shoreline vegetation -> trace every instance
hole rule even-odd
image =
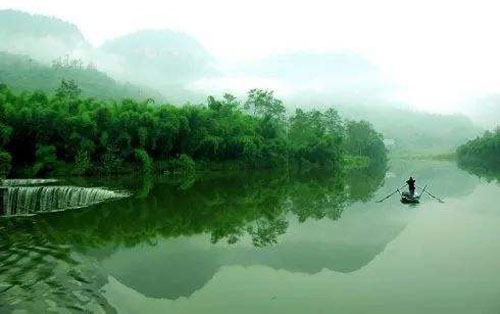
[[[343,120],[333,107],[324,111],[298,109],[292,114],[288,114],[283,103],[275,97],[272,91],[257,89],[250,90],[244,102],[227,93],[220,99],[209,96],[205,104],[176,106],[169,104],[157,104],[151,99],[142,102],[129,99],[111,101],[80,97],[81,90],[73,80],[63,80],[53,97],[42,91],[13,93],[6,84],[0,84],[0,172],[8,176],[101,175],[121,174],[137,171],[147,174],[172,172],[191,173],[198,170],[247,169],[273,169],[288,168],[299,169],[326,168],[338,173],[349,168],[372,167],[386,167],[387,154],[382,135],[374,130],[371,124],[365,121]]]
[[[456,152],[452,151],[448,151],[446,152],[440,152],[424,154],[412,153],[404,153],[406,154],[401,153],[389,154],[389,158],[393,158],[411,160],[424,160],[447,161],[454,161],[458,158]]]
[[[493,131],[487,131],[481,136],[467,142],[459,147],[456,152],[459,167],[469,172],[479,176],[484,177],[488,180],[500,180],[500,126]]]

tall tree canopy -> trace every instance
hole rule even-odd
[[[206,104],[177,106],[166,104],[156,104],[150,99],[140,102],[134,100],[108,101],[80,97],[81,90],[75,82],[63,80],[55,95],[51,96],[41,91],[16,94],[4,85],[0,86],[0,149],[6,154],[3,163],[10,162],[9,155],[15,168],[19,166],[32,169],[32,174],[42,175],[55,171],[63,166],[70,167],[75,174],[122,172],[128,168],[151,169],[166,163],[167,168],[178,168],[176,164],[189,164],[186,158],[201,164],[225,163],[230,162],[246,167],[263,168],[297,165],[319,166],[340,170],[346,153],[367,156],[377,161],[385,159],[385,150],[380,135],[366,122],[344,122],[333,108],[324,112],[297,110],[294,115],[286,117],[284,104],[275,97],[272,91],[255,89],[250,91],[246,100],[241,102],[229,93],[220,99],[210,96]]]

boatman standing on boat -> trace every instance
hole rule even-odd
[[[406,182],[408,185],[410,194],[413,196],[415,192],[415,186],[416,180],[415,180],[410,176],[409,180],[406,181]]]

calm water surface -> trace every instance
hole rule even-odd
[[[219,173],[188,179],[166,177],[149,180],[136,178],[94,179],[68,179],[63,185],[105,187],[111,190],[131,192],[131,196],[88,207],[26,217],[0,217],[0,312],[31,312],[174,313],[500,313],[500,207],[496,201],[500,193],[499,183],[482,180],[461,170],[449,162],[411,161],[392,161],[389,171],[354,172],[343,179],[321,172],[296,175],[269,173]],[[445,200],[444,205],[426,196],[418,206],[402,205],[396,196],[382,203],[374,202],[399,186],[409,174],[415,174],[420,185],[429,184],[431,191]]]

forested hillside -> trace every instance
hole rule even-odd
[[[81,32],[75,25],[57,18],[40,15],[34,15],[24,12],[13,10],[0,10],[0,51],[9,52],[15,54],[26,54],[39,62],[48,63],[54,59],[69,53],[88,50],[90,46]]]
[[[397,106],[387,100],[384,95],[391,93],[392,84],[387,81],[378,68],[362,57],[354,53],[297,53],[280,54],[233,65],[215,60],[197,39],[187,34],[166,29],[160,30],[142,30],[107,40],[99,47],[91,47],[77,26],[56,18],[10,10],[0,10],[0,83],[6,84],[14,93],[42,90],[50,97],[54,96],[61,80],[74,81],[81,90],[81,97],[120,100],[126,98],[142,101],[151,98],[158,102],[185,103],[190,102],[199,103],[204,101],[206,94],[241,93],[241,84],[253,83],[247,89],[269,85],[286,88],[288,92],[281,94],[285,99],[287,113],[292,114],[294,108],[311,109],[324,111],[333,104],[344,118],[355,120],[368,120],[385,138],[389,151],[399,155],[441,153],[453,150],[463,142],[478,135],[483,131],[476,127],[470,118],[457,115],[441,115],[415,111],[403,106]],[[493,113],[489,113],[488,118],[494,117]]]
[[[42,90],[49,95],[54,95],[62,80],[74,80],[78,85],[82,92],[82,97],[94,97],[102,99],[114,99],[131,98],[139,100],[143,100],[149,98],[154,98],[160,100],[165,99],[161,94],[149,88],[140,87],[130,84],[122,84],[114,80],[104,73],[98,70],[91,64],[85,64],[80,60],[68,58],[70,57],[59,58],[53,61],[51,66],[41,64],[29,57],[0,52],[0,83],[7,84],[14,92]]]

